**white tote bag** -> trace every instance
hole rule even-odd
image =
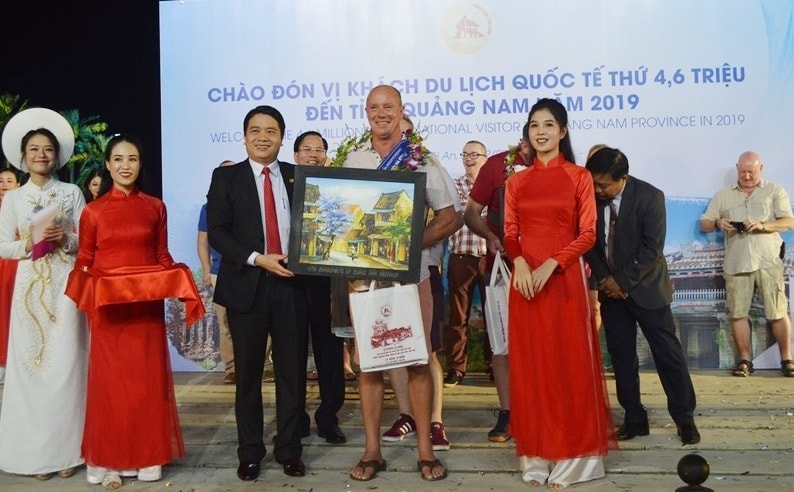
[[[396,283],[391,287],[376,289],[374,280],[367,292],[350,293],[350,310],[355,333],[360,367],[363,373],[413,365],[428,364],[428,355],[417,287],[415,284],[401,285]]]
[[[508,355],[508,304],[511,274],[501,257],[497,254],[493,266],[489,283],[486,287],[485,315],[489,340],[493,354],[498,355]]]

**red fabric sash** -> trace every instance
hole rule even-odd
[[[205,310],[189,268],[184,263],[178,263],[168,267],[156,266],[123,267],[104,271],[92,268],[86,271],[76,269],[71,272],[65,294],[72,299],[80,310],[90,314],[95,310],[108,305],[173,298],[177,298],[186,304],[186,326],[190,326],[204,316]]]

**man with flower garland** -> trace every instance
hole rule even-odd
[[[429,276],[433,303],[433,316],[430,331],[430,350],[428,354],[428,362],[433,382],[434,391],[431,409],[431,442],[434,451],[449,450],[451,446],[446,434],[443,422],[443,370],[437,355],[443,346],[441,325],[444,317],[444,287],[440,270],[443,260],[444,241],[440,241],[427,248]],[[392,425],[382,436],[382,441],[393,442],[401,441],[410,434],[415,434],[416,426],[412,413],[408,384],[408,370],[404,367],[388,369],[388,375],[398,406],[399,415]],[[412,143],[412,149],[421,148],[421,137],[414,133],[414,125],[408,116],[404,114],[399,129]],[[441,168],[447,185],[453,187],[455,183],[443,167]],[[462,215],[462,208],[459,203],[453,203],[456,214]],[[457,190],[450,188],[450,192],[453,196],[457,195]],[[433,216],[429,213],[426,220],[432,220]]]
[[[432,314],[432,298],[428,265],[428,248],[451,234],[461,226],[461,221],[454,208],[455,198],[444,180],[445,176],[437,159],[420,145],[413,144],[403,137],[400,127],[404,109],[399,91],[392,86],[382,85],[371,90],[366,99],[366,113],[371,129],[370,138],[343,155],[336,155],[344,167],[353,168],[390,170],[410,169],[427,174],[425,204],[434,211],[435,218],[425,226],[422,238],[422,265],[418,287],[426,338],[429,343]],[[380,446],[380,430],[384,389],[383,372],[361,372],[359,387],[365,433],[365,450],[360,462],[349,471],[351,479],[368,482],[387,467]],[[440,480],[447,476],[446,468],[435,457],[430,437],[431,408],[434,394],[432,376],[428,365],[408,366],[409,382],[409,394],[417,431],[418,468],[424,480]]]
[[[488,253],[486,271],[491,271],[496,255],[505,253],[502,243],[503,233],[503,212],[504,184],[508,176],[524,168],[529,154],[528,121],[522,129],[522,137],[518,146],[513,146],[507,151],[495,154],[488,159],[481,169],[471,190],[464,214],[464,222],[469,229],[486,240]],[[491,355],[491,367],[500,405],[496,426],[487,434],[491,442],[504,442],[510,439],[508,431],[510,410],[509,377],[507,355]],[[487,205],[487,218],[483,218],[481,214]],[[485,358],[492,354],[488,345]]]

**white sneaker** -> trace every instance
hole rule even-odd
[[[93,484],[100,484],[107,470],[106,468],[96,466],[86,465],[86,476],[88,483]]]
[[[133,469],[131,470],[121,470],[118,474],[122,477],[135,477],[139,474],[137,469]]]
[[[138,477],[138,480],[150,482],[151,481],[159,481],[162,477],[162,468],[159,464],[154,466],[138,469],[137,473]]]

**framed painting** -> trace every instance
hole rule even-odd
[[[288,263],[288,268],[297,274],[415,283],[419,281],[423,232],[425,223],[425,172],[384,171],[330,167],[296,166]]]

